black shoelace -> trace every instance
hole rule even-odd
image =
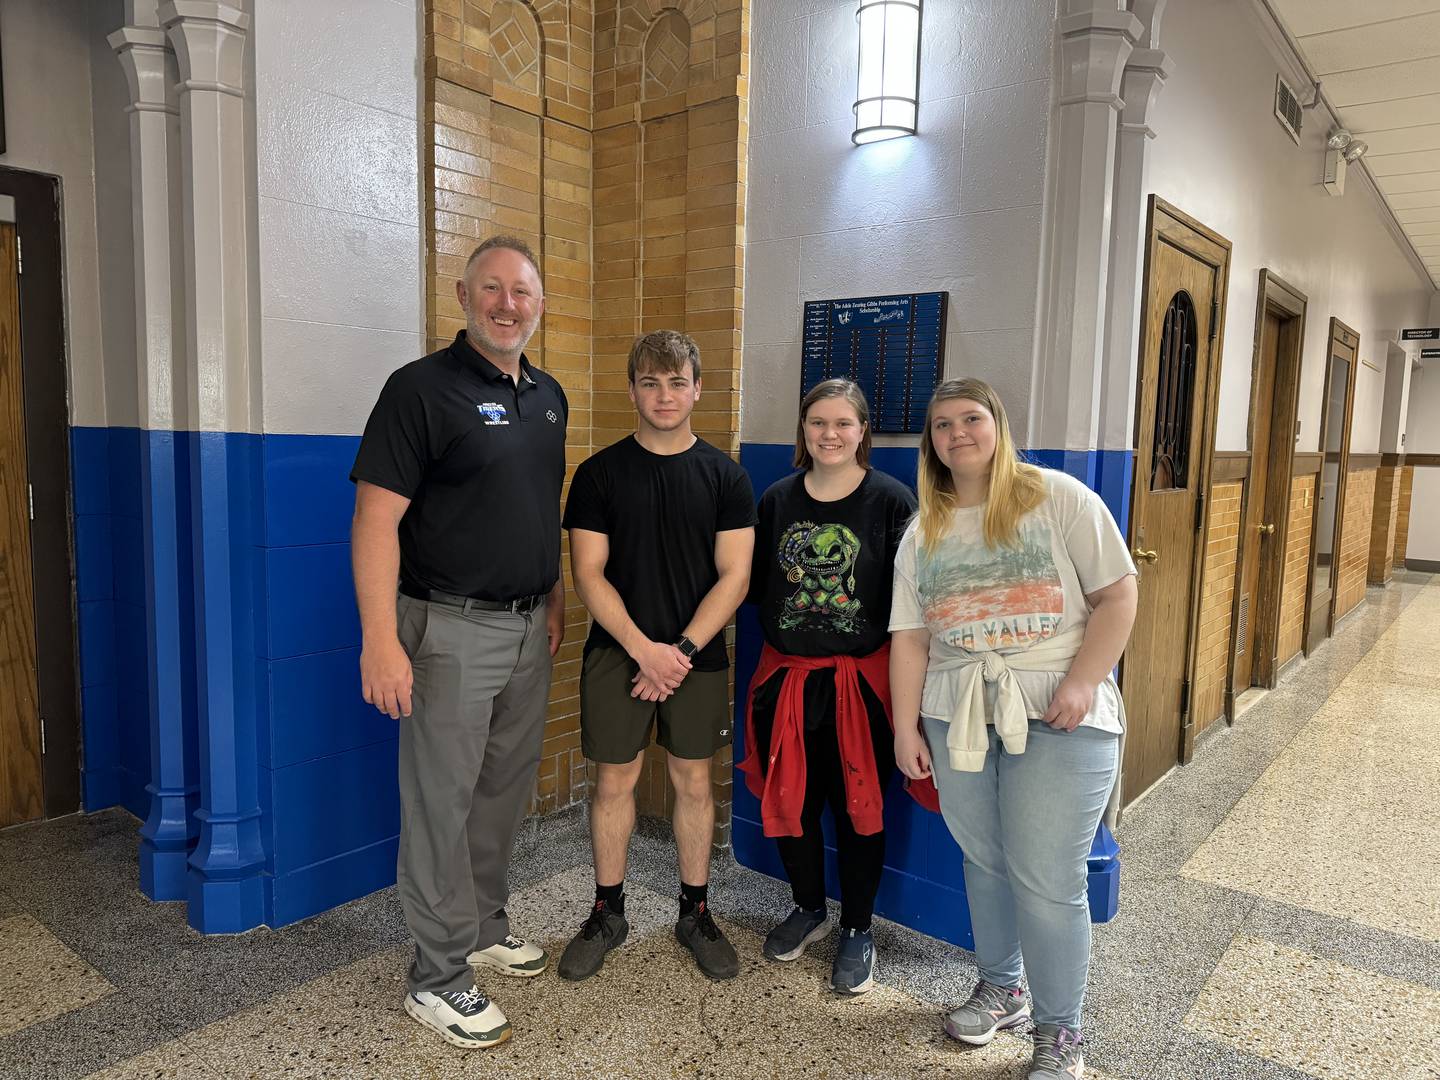
[[[720,930],[713,920],[708,910],[708,905],[702,901],[696,905],[694,912],[697,930],[709,940],[714,941],[720,938]]]
[[[582,936],[589,941],[598,935],[605,933],[605,916],[610,912],[604,901],[597,901],[582,928]]]

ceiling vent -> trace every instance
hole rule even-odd
[[[1281,125],[1289,134],[1296,144],[1300,145],[1300,134],[1303,118],[1303,107],[1293,89],[1277,73],[1274,106],[1274,114]]]

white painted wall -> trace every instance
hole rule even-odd
[[[255,0],[254,15],[263,424],[266,433],[359,434],[387,374],[423,353],[423,244],[418,140],[421,117],[418,4],[411,0]]]
[[[63,265],[71,424],[104,426],[108,421],[97,240],[91,77],[91,35],[96,31],[87,6],[46,0],[5,0],[0,25],[4,46],[3,70],[7,152],[0,156],[0,165],[49,174],[60,178],[64,235]],[[133,406],[130,418],[117,411],[116,423],[133,422]]]
[[[1384,369],[1388,344],[1403,326],[1420,324],[1435,291],[1383,224],[1379,202],[1353,170],[1344,197],[1328,197],[1320,183],[1326,127],[1321,111],[1307,113],[1303,144],[1298,148],[1272,117],[1274,80],[1281,63],[1264,38],[1251,0],[1170,0],[1162,23],[1161,46],[1173,59],[1176,68],[1155,102],[1150,172],[1151,190],[1228,238],[1233,243],[1216,445],[1219,450],[1245,450],[1259,269],[1268,267],[1309,297],[1298,415],[1302,425],[1297,450],[1317,449],[1329,317],[1336,316],[1361,334],[1360,356]],[[1377,445],[1383,378],[1361,364],[1352,441],[1355,452],[1373,452]]]
[[[790,442],[799,401],[802,305],[806,300],[915,291],[949,290],[946,375],[973,374],[990,380],[1007,403],[1018,440],[1025,444],[1035,327],[1045,161],[1052,78],[1053,0],[927,0],[923,14],[919,136],[862,147],[850,143],[858,48],[854,0],[756,0],[752,11],[745,315],[741,423],[744,441]]]

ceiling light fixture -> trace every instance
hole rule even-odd
[[[915,134],[917,129],[921,0],[861,0],[857,13],[859,44],[857,94],[853,108],[855,123],[852,140],[857,145]]]

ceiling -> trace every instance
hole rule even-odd
[[[1346,128],[1370,145],[1363,160],[1436,285],[1440,288],[1440,0],[1269,0],[1274,9],[1299,45],[1305,61]]]

